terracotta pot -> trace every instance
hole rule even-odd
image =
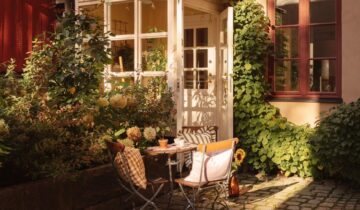
[[[229,188],[228,186],[229,192],[229,197],[238,197],[240,192],[239,187],[239,185],[235,172],[231,177],[229,181]]]
[[[168,139],[159,139],[158,142],[159,142],[159,146],[162,148],[167,148],[168,143]]]

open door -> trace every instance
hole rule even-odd
[[[221,76],[219,81],[221,89],[219,90],[220,102],[221,104],[218,115],[220,120],[219,125],[219,139],[228,139],[233,137],[233,77],[232,79],[233,71],[233,7],[229,7],[220,14],[219,23],[219,44],[219,62],[220,74]]]

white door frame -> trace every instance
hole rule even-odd
[[[226,47],[226,59],[225,57],[226,65],[226,74],[220,75],[219,82],[221,84],[222,88],[226,87],[227,93],[225,96],[222,93],[218,94],[224,97],[220,98],[225,101],[225,106],[220,106],[219,111],[225,113],[218,113],[221,114],[225,114],[224,118],[219,117],[223,121],[219,123],[224,127],[223,130],[220,130],[220,139],[228,139],[233,137],[233,93],[233,7],[229,7],[225,9],[225,10],[221,12],[219,19],[219,33],[220,31],[219,38],[219,53],[222,47]],[[220,39],[224,39],[224,33],[222,32],[223,20],[227,19],[226,23],[226,31],[227,29],[226,38],[226,44],[222,44]],[[220,52],[219,54],[219,70],[223,73],[223,67],[221,63]]]

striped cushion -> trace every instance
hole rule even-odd
[[[210,143],[212,139],[211,140],[211,135],[207,133],[184,133],[183,136],[186,142],[196,144],[205,144]]]
[[[201,128],[196,132],[199,133],[206,133],[210,135],[211,137],[212,142],[215,142],[216,140],[216,130],[214,126],[205,126]]]
[[[180,138],[184,137],[184,134],[190,133],[195,134],[193,133],[204,134],[209,134],[211,137],[211,142],[215,142],[217,139],[216,134],[216,130],[214,126],[205,126],[203,127],[202,127],[197,130],[196,131],[190,128],[185,128],[179,131],[177,136]]]

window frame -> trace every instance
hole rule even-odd
[[[138,82],[142,83],[142,77],[167,77],[168,68],[168,64],[169,60],[167,58],[167,63],[164,71],[148,71],[142,68],[142,41],[148,39],[167,39],[166,43],[169,44],[169,36],[168,38],[169,25],[168,14],[166,14],[167,22],[166,32],[151,32],[143,33],[141,32],[142,20],[142,5],[141,0],[107,0],[103,2],[98,0],[93,1],[81,2],[76,1],[75,9],[76,7],[78,12],[82,6],[89,6],[101,4],[103,5],[104,13],[104,32],[111,31],[111,4],[134,2],[134,32],[130,34],[125,34],[119,35],[109,36],[109,47],[111,50],[112,42],[117,41],[134,41],[134,67],[133,71],[115,72],[112,71],[112,65],[107,65],[104,70],[105,75],[105,88],[110,90],[111,86],[107,81],[111,81],[111,78],[119,79],[123,78],[124,79],[132,78],[134,83],[138,81]],[[169,2],[167,2],[167,8],[169,11]],[[169,57],[169,52],[167,52],[166,56]],[[165,47],[166,51],[169,47]]]
[[[284,25],[276,26],[276,0],[267,0],[268,10],[268,15],[270,19],[270,36],[271,42],[275,44],[275,30],[278,28],[298,27],[298,58],[285,58],[280,60],[298,60],[298,72],[298,78],[299,91],[275,91],[275,56],[269,56],[268,61],[268,70],[266,74],[267,79],[271,86],[271,98],[278,99],[337,99],[341,98],[341,56],[342,52],[341,43],[341,0],[335,0],[335,21],[331,22],[315,23],[310,23],[310,0],[299,0],[299,20],[298,24]],[[311,91],[309,86],[310,64],[310,60],[316,60],[319,59],[325,59],[336,60],[335,79],[335,92],[321,92]],[[310,58],[310,28],[313,26],[324,26],[327,25],[334,25],[335,29],[336,57],[318,57]]]

